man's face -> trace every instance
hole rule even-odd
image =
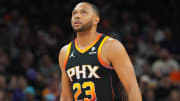
[[[162,49],[160,52],[160,56],[162,60],[167,60],[169,57],[169,53],[167,49]]]
[[[96,24],[92,21],[96,18],[94,17],[97,17],[95,13],[90,5],[86,3],[81,3],[77,5],[72,12],[72,16],[71,20],[72,28],[73,28],[75,32],[81,32],[87,29],[92,27],[93,24]]]

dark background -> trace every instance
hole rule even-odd
[[[60,70],[58,64],[58,56],[60,48],[71,41],[76,36],[71,27],[70,21],[71,17],[71,13],[74,7],[81,0],[0,0],[0,101],[54,101],[58,99],[60,95]],[[138,81],[143,97],[143,101],[180,101],[180,82],[179,77],[180,49],[179,45],[180,33],[180,0],[102,0],[86,0],[94,4],[99,8],[101,20],[97,31],[111,36],[121,41],[126,48],[134,67]]]

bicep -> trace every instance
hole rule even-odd
[[[64,71],[62,74],[62,79],[61,77],[62,83],[62,88],[61,97],[61,101],[68,101],[72,101],[73,98],[72,93],[71,84],[68,77],[67,76],[67,75]],[[70,100],[67,100],[68,98]],[[65,99],[66,99],[66,100],[65,100]]]
[[[109,58],[112,65],[120,80],[127,91],[131,89],[133,86],[137,87],[137,82],[133,66],[127,53],[124,47],[121,43],[117,42],[115,42],[115,44],[114,42],[112,46],[111,44],[111,48],[109,48],[111,52],[109,52],[109,56],[110,56]]]
[[[61,50],[59,56],[59,65],[62,73],[61,74],[62,86],[61,91],[62,89],[61,94],[61,96],[60,101],[72,101],[73,100],[71,87],[71,83],[65,71],[64,66],[65,59],[66,55],[66,51],[62,49]]]

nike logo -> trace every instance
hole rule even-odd
[[[97,52],[96,53],[96,48],[94,47],[92,47],[90,53],[89,51],[89,55],[96,54]]]
[[[96,54],[98,52],[89,52],[89,55]]]

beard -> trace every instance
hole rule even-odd
[[[92,26],[92,21],[89,21],[88,23],[80,25],[82,26],[78,28],[74,28],[72,25],[73,30],[76,32],[82,32],[86,30],[91,28]]]

